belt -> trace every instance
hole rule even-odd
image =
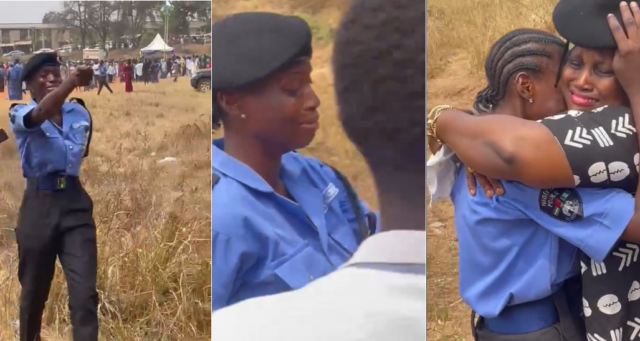
[[[507,307],[501,312],[499,316],[492,318],[484,318],[484,322],[487,329],[495,333],[502,334],[522,334],[536,331],[550,327],[559,322],[559,315],[552,296],[546,298],[534,301]]]
[[[70,187],[76,187],[80,183],[78,177],[64,174],[55,173],[37,177],[27,177],[27,189],[32,189],[44,191],[57,191],[64,190]]]

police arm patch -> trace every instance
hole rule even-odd
[[[584,219],[583,208],[583,202],[580,195],[576,189],[566,189],[559,188],[555,189],[545,189],[540,191],[538,202],[539,202],[539,207],[542,212],[555,219],[564,222],[578,222]]]
[[[20,109],[23,105],[24,104],[18,103],[12,103],[9,108],[9,116],[11,124],[15,124],[16,117],[15,115]]]

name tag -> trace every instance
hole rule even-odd
[[[325,213],[328,210],[329,204],[337,195],[339,193],[339,189],[332,183],[329,183],[328,187],[324,190],[322,194],[323,196],[323,205]]]

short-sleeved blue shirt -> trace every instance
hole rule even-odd
[[[212,311],[248,298],[273,294],[299,288],[316,279],[329,273],[345,263],[356,249],[360,241],[357,220],[343,187],[331,168],[312,158],[293,152],[285,154],[282,158],[281,178],[294,201],[277,194],[266,181],[250,168],[227,154],[223,150],[223,139],[214,141],[212,151],[212,171],[221,178],[212,190]],[[361,207],[365,213],[369,211],[365,204],[361,202]]]
[[[498,316],[506,306],[529,302],[548,297],[558,290],[566,279],[579,274],[580,269],[577,254],[579,248],[597,262],[601,262],[618,241],[634,213],[634,198],[625,191],[614,189],[535,189],[516,182],[503,181],[505,195],[487,198],[478,185],[476,197],[469,195],[463,168],[461,167],[451,194],[455,209],[456,229],[459,242],[459,271],[460,293],[465,302],[481,316],[489,318]]]
[[[37,106],[36,102],[32,101],[28,104],[19,104],[10,108],[10,126],[16,141],[17,148],[20,154],[24,177],[37,177],[52,173],[62,173],[74,176],[78,176],[90,132],[91,120],[89,113],[83,106],[77,103],[69,102],[65,103],[62,108],[62,127],[58,126],[50,120],[45,121],[39,126],[30,129],[24,126],[24,117]]]

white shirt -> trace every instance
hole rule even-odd
[[[417,341],[424,341],[426,337],[426,275],[420,275],[357,267],[370,263],[395,264],[414,264],[426,266],[426,231],[388,231],[370,237],[362,244],[348,263],[332,273],[311,283],[296,291],[246,300],[232,306],[215,311],[212,315],[212,340],[221,341]]]
[[[94,64],[92,67],[94,72],[94,76],[95,75],[99,76],[100,75],[99,66],[98,64]]]
[[[139,63],[135,65],[135,71],[136,75],[141,76],[143,75],[143,63]]]

